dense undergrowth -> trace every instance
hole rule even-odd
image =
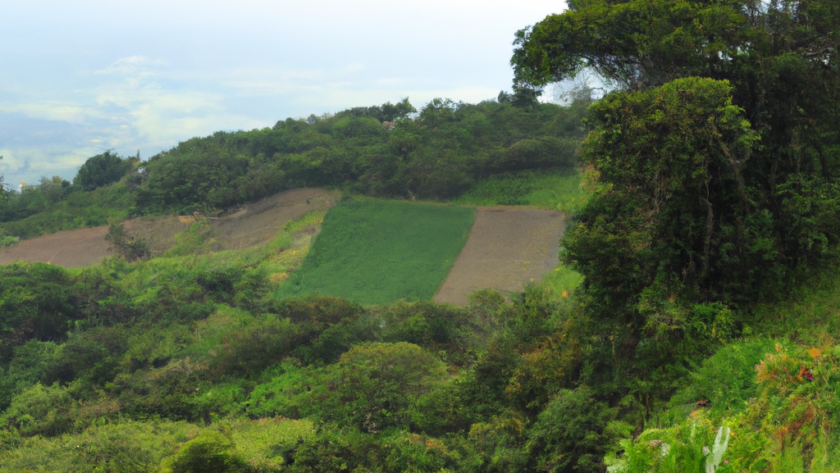
[[[327,296],[281,299],[273,296],[294,263],[276,260],[288,251],[254,249],[248,264],[241,253],[185,255],[129,264],[117,258],[84,270],[67,271],[43,265],[13,265],[0,269],[0,308],[3,312],[0,461],[47,462],[33,447],[55,448],[62,439],[79,439],[99,453],[102,466],[114,458],[148,458],[146,470],[199,471],[198,464],[217,471],[478,472],[828,472],[840,469],[838,315],[840,311],[840,182],[840,106],[840,8],[833,1],[574,0],[565,11],[517,33],[513,60],[518,104],[547,84],[592,70],[616,88],[590,107],[581,160],[595,190],[581,202],[551,194],[559,189],[524,171],[556,167],[572,153],[549,116],[563,109],[491,103],[465,107],[436,100],[413,119],[382,126],[384,109],[280,123],[274,129],[191,140],[134,173],[139,206],[150,211],[188,210],[239,202],[292,185],[328,184],[371,195],[537,205],[578,210],[562,243],[562,267],[506,304],[499,294],[482,290],[465,309],[421,301],[369,307]],[[300,421],[293,434],[248,448],[248,434],[273,421],[289,432],[288,418]],[[118,432],[157,428],[170,445],[168,454],[151,438],[131,451]],[[552,127],[550,134],[509,143],[513,122]],[[341,146],[358,138],[359,149],[392,151],[354,155]],[[113,442],[93,445],[91,439],[111,431]],[[65,458],[91,471],[79,452]]]
[[[671,386],[635,386],[636,392],[611,404],[604,397],[623,376],[619,371],[611,382],[586,365],[601,356],[617,356],[599,322],[589,318],[575,289],[581,278],[562,266],[507,305],[498,293],[478,292],[466,309],[420,301],[364,307],[342,299],[313,295],[303,299],[278,299],[273,294],[307,255],[309,230],[325,216],[315,212],[287,225],[268,246],[210,254],[199,244],[186,244],[174,255],[131,264],[117,258],[87,269],[67,270],[43,264],[0,266],[0,309],[4,315],[0,393],[0,471],[530,471],[599,470],[603,458],[613,471],[706,471],[711,452],[720,451],[718,471],[832,471],[840,441],[834,433],[838,353],[833,336],[840,307],[840,273],[829,269],[808,281],[791,300],[729,315],[743,324],[741,339],[716,335],[711,324],[695,336],[699,344],[669,365],[675,372],[658,375]],[[666,389],[673,394],[649,397]]]
[[[562,211],[569,214],[577,213],[582,207],[592,190],[582,182],[582,177],[578,169],[570,170],[544,171],[540,172],[528,171],[499,174],[480,180],[466,192],[450,202],[456,205],[472,206],[523,205]]]

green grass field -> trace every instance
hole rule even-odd
[[[582,176],[575,170],[562,170],[560,171],[526,171],[514,174],[504,174],[493,176],[478,182],[469,190],[450,202],[457,205],[472,206],[525,205],[571,213],[578,211],[585,202],[589,195],[589,191],[581,186]]]
[[[342,297],[365,304],[384,304],[401,300],[430,300],[445,278],[465,243],[474,220],[473,209],[386,201],[355,201],[343,203],[331,209],[323,221],[322,229],[301,266],[277,292],[278,297],[296,296],[314,293]]]

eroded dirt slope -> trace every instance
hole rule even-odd
[[[311,211],[329,208],[337,202],[337,194],[327,190],[306,188],[287,191],[258,201],[229,210],[218,217],[209,219],[212,235],[216,242],[215,249],[238,249],[264,243],[270,240],[287,221],[300,217]],[[98,263],[109,254],[109,246],[104,238],[107,233],[107,227],[97,227],[55,233],[20,242],[10,247],[0,249],[0,264],[7,264],[16,261],[44,262],[66,267],[82,267]],[[172,248],[176,243],[175,235],[187,229],[195,220],[191,217],[166,216],[134,219],[125,222],[125,228],[129,234],[145,239],[150,245],[153,255],[157,256]]]

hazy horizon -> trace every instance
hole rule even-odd
[[[144,159],[185,140],[217,131],[263,128],[288,117],[298,118],[409,98],[418,108],[436,96],[472,103],[494,98],[500,90],[510,90],[512,73],[509,63],[515,31],[565,9],[563,1],[488,2],[389,2],[370,0],[353,3],[330,1],[300,3],[245,0],[240,2],[196,1],[165,2],[153,0],[142,3],[84,0],[77,2],[34,1],[7,5],[0,21],[0,156],[0,169],[8,185],[58,175],[69,180],[86,158],[109,149],[126,156],[140,152]]]

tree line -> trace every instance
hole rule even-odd
[[[71,183],[58,177],[42,178],[38,184],[24,186],[19,193],[4,191],[0,197],[0,228],[8,234],[21,237],[82,226],[103,225],[110,219],[157,213],[211,211],[255,200],[290,188],[327,186],[365,195],[395,198],[448,199],[466,191],[478,180],[491,175],[529,170],[575,168],[577,161],[577,148],[585,132],[581,120],[589,101],[585,96],[568,107],[538,103],[534,96],[513,100],[510,94],[501,93],[500,101],[490,100],[474,105],[436,98],[418,112],[407,99],[395,104],[352,108],[338,113],[278,121],[273,127],[249,131],[217,132],[210,136],[190,139],[145,161],[108,151],[87,160]]]

